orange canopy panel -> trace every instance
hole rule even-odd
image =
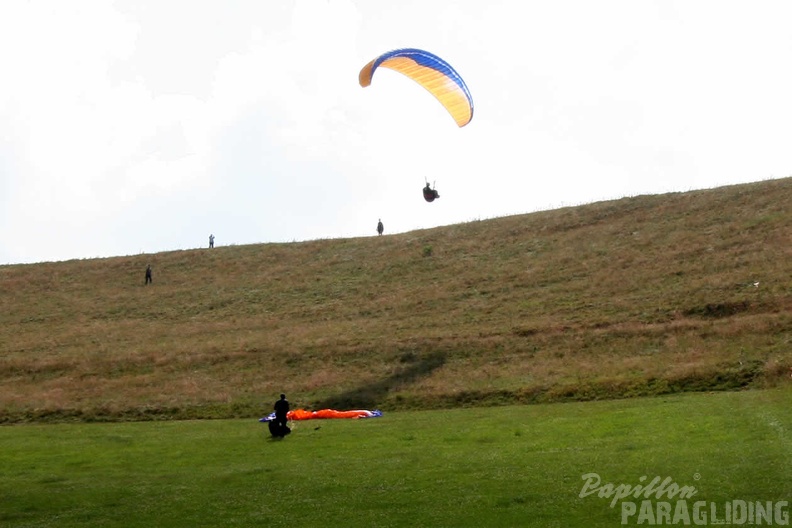
[[[314,419],[352,419],[382,417],[382,412],[378,410],[350,410],[342,411],[331,409],[324,409],[312,411],[301,409],[298,409],[287,412],[287,420],[296,421]],[[268,416],[260,419],[261,422],[267,422],[275,419],[275,413],[272,413]]]

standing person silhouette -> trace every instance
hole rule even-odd
[[[214,238],[215,238],[213,234],[210,234],[209,239],[209,248],[213,248],[214,246]]]
[[[281,394],[280,399],[276,401],[274,405],[275,415],[275,428],[278,434],[275,436],[284,436],[290,432],[290,431],[287,425],[287,416],[290,408],[288,400],[286,398],[285,394]]]
[[[381,218],[378,222],[377,227],[377,231],[380,236],[383,234],[384,228]]]
[[[153,282],[152,275],[152,269],[150,264],[148,264],[146,269],[145,276],[145,284],[148,285],[148,284]]]

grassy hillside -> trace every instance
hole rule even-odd
[[[63,419],[133,419],[151,417],[250,416],[260,414],[284,390],[295,405],[394,409],[599,398],[771,385],[788,382],[792,365],[792,178],[701,191],[638,197],[380,237],[223,247],[114,258],[0,267],[0,421]],[[155,283],[144,287],[144,269],[152,264]]]

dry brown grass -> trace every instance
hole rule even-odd
[[[704,191],[638,197],[388,236],[216,248],[114,258],[0,267],[0,421],[74,416],[83,419],[256,415],[267,410],[261,405],[285,390],[298,405],[376,406],[383,408],[420,407],[615,397],[689,390],[727,389],[789,382],[792,353],[792,178]],[[154,285],[143,286],[143,272],[148,262],[154,267]]]

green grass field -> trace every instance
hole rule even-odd
[[[377,419],[296,422],[293,434],[282,440],[272,440],[257,419],[5,426],[0,429],[0,525],[9,527],[164,526],[330,526],[567,527],[620,526],[622,503],[596,494],[581,497],[585,474],[598,473],[602,483],[637,485],[641,476],[670,478],[679,486],[695,486],[697,494],[687,502],[772,501],[792,500],[788,463],[792,456],[792,389],[674,395],[626,400],[429,411],[391,412]],[[637,516],[626,519],[634,526]]]

